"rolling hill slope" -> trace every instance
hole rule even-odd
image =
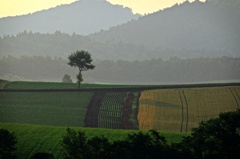
[[[139,17],[139,15],[134,15],[130,9],[119,5],[113,5],[106,1],[98,0],[80,0],[71,4],[58,6],[50,9],[37,12],[31,14],[13,17],[0,18],[0,36],[7,35],[15,35],[26,30],[27,31],[43,33],[53,33],[59,31],[66,33],[72,34],[74,33],[78,34],[85,35],[99,31],[103,29],[107,29],[110,27],[118,25]]]
[[[200,121],[209,119],[215,117],[221,112],[232,111],[240,107],[240,88],[239,83],[233,83],[231,84],[216,84],[182,85],[144,86],[126,87],[128,86],[112,86],[112,88],[104,88],[103,85],[99,88],[84,88],[79,90],[73,89],[15,89],[16,90],[6,89],[0,90],[0,122],[7,123],[23,123],[57,126],[74,126],[119,129],[138,129],[143,130],[156,129],[160,131],[183,132],[190,132],[192,128],[197,126]],[[11,82],[7,85],[10,89]],[[50,85],[55,83],[48,83],[49,88]]]
[[[206,56],[239,56],[239,52],[240,48],[238,44],[240,41],[240,28],[239,30],[240,18],[239,5],[236,5],[237,1],[233,1],[221,2],[223,1],[208,1],[204,3],[197,1],[191,3],[187,1],[182,4],[173,6],[173,7],[144,16],[135,21],[129,22],[126,24],[110,28],[110,30],[104,31],[90,35],[90,37],[96,40],[103,41],[110,43],[118,43],[122,42],[141,46],[145,46],[145,48],[156,48],[162,56],[167,56],[167,52],[171,56],[187,57]],[[149,52],[149,56],[151,56],[151,52]]]

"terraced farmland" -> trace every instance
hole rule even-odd
[[[230,86],[226,87],[200,88],[176,89],[164,89],[143,91],[141,94],[140,99],[139,111],[138,115],[139,129],[142,130],[156,129],[160,131],[189,132],[193,127],[197,127],[199,122],[212,118],[217,117],[220,112],[224,112],[236,110],[240,104],[240,87],[238,86],[233,87]]]

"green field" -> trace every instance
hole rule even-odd
[[[68,83],[50,82],[32,82],[20,81],[16,81],[14,82],[10,82],[3,86],[5,87],[2,88],[7,89],[75,89],[77,88],[77,84],[75,83]],[[81,88],[127,88],[138,87],[141,85],[133,85],[135,86],[129,85],[110,85],[104,84],[106,85],[100,84],[83,84],[85,83],[81,84]],[[1,80],[0,83],[1,85]],[[143,87],[142,85],[141,87]]]
[[[15,133],[18,139],[17,148],[17,159],[24,159],[28,158],[32,155],[37,152],[47,152],[53,154],[55,158],[59,159],[63,158],[62,150],[60,144],[62,137],[66,132],[67,127],[49,126],[30,125],[24,124],[16,124],[0,123],[0,128],[4,128],[10,131]],[[106,137],[111,141],[124,139],[127,135],[133,132],[138,132],[135,130],[116,130],[110,129],[88,128],[82,128],[70,127],[76,130],[83,130],[89,138],[96,136],[100,136],[104,135]],[[168,143],[175,143],[181,141],[182,137],[190,134],[183,133],[177,133],[161,132],[160,134],[166,137]]]
[[[92,93],[82,92],[34,92],[36,93],[28,92],[0,92],[0,122],[11,123],[17,123],[38,124],[42,125],[63,126],[84,126],[84,120],[88,105],[92,95]]]
[[[155,129],[162,132],[169,143],[174,142],[179,142],[183,136],[189,135],[183,132],[190,132],[192,127],[197,127],[199,121],[206,120],[215,117],[221,112],[232,110],[239,108],[240,100],[240,88],[239,84],[231,86],[210,87],[194,88],[179,88],[173,85],[166,89],[145,90],[141,91],[140,99],[138,99],[138,92],[134,93],[134,99],[130,108],[124,101],[128,91],[124,92],[122,90],[118,92],[118,88],[129,88],[144,87],[146,86],[114,85],[82,84],[82,88],[115,88],[113,93],[104,91],[103,95],[100,90],[98,93],[102,94],[101,99],[93,99],[95,92],[65,92],[52,92],[48,91],[38,92],[23,92],[22,89],[76,89],[76,84],[45,82],[11,82],[0,80],[0,89],[20,89],[19,92],[8,92],[0,91],[0,128],[5,128],[12,132],[15,132],[18,138],[18,158],[28,158],[33,154],[40,151],[47,152],[54,154],[55,158],[62,158],[62,153],[60,143],[61,138],[65,133],[67,127],[76,127],[73,129],[86,131],[88,137],[99,136],[103,135],[109,138],[111,141],[125,138],[129,133],[139,131],[137,130],[125,130],[115,127],[123,123],[131,123],[132,127],[124,125],[124,128],[146,130]],[[100,105],[93,104],[93,108],[99,108],[98,121],[98,126],[106,128],[114,128],[116,129],[83,128],[85,125],[84,120],[90,104],[94,100],[101,100]],[[90,117],[96,117],[90,113]]]
[[[6,84],[9,83],[8,81],[0,79],[0,88],[1,90],[4,86],[5,87]]]

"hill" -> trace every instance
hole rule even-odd
[[[71,34],[75,33],[78,34],[85,35],[109,28],[110,27],[118,25],[139,17],[139,15],[134,15],[130,9],[119,5],[113,5],[108,2],[104,0],[80,0],[71,4],[58,6],[47,10],[44,10],[31,14],[19,16],[2,18],[0,20],[0,36],[7,35],[15,35],[26,30],[27,31],[37,32],[42,33],[54,33],[55,31],[59,31]]]
[[[23,123],[56,126],[73,126],[118,129],[128,129],[143,130],[156,129],[160,131],[183,132],[190,132],[192,127],[196,127],[200,121],[209,119],[217,116],[221,112],[231,111],[239,108],[240,100],[240,90],[239,83],[222,84],[176,85],[148,86],[112,86],[104,88],[102,84],[99,88],[91,89],[95,86],[88,88],[83,88],[79,90],[73,89],[64,89],[38,89],[40,88],[30,89],[30,87],[34,87],[38,83],[32,83],[10,82],[5,86],[6,88],[0,90],[0,109],[1,115],[0,122],[7,123]],[[45,87],[54,88],[55,83],[46,83]],[[31,85],[26,89],[22,88],[28,84]],[[38,84],[44,86],[42,82]],[[64,88],[62,86],[58,88]]]
[[[60,28],[53,28],[51,34],[35,33],[27,29],[22,29],[21,33],[13,36],[6,35],[0,39],[0,57],[9,55],[17,57],[26,56],[37,56],[41,55],[53,57],[61,57],[65,58],[72,52],[78,50],[88,50],[95,59],[104,60],[116,60],[133,61],[137,60],[141,61],[161,58],[165,60],[175,56],[180,58],[213,57],[222,57],[220,56],[236,57],[240,56],[239,52],[240,30],[238,26],[240,25],[239,5],[235,5],[235,0],[232,0],[225,3],[219,3],[222,1],[208,1],[204,3],[199,2],[189,3],[188,1],[182,4],[173,6],[170,8],[141,17],[137,20],[133,20],[121,25],[111,27],[107,30],[98,32],[89,36],[77,35],[78,32],[67,34],[64,28],[65,26],[82,28],[74,23],[66,21],[62,24],[50,25],[48,26],[55,26]],[[93,19],[92,22],[94,27],[100,27],[103,20]],[[83,2],[79,1],[69,6],[60,6],[57,8],[70,8]],[[89,25],[87,21],[81,19],[75,22],[85,22],[82,26]],[[55,9],[45,12],[51,14]],[[21,27],[21,23],[13,26],[16,26]],[[1,18],[0,24],[4,24],[1,20],[6,20]],[[35,17],[35,14],[26,16]],[[53,18],[60,20],[65,18]],[[40,23],[39,27],[44,28]],[[1,28],[11,28],[11,27],[0,27]],[[51,20],[52,24],[56,20]],[[23,17],[14,17],[17,19]],[[107,3],[103,1],[99,3]],[[55,15],[60,17],[60,14]],[[90,26],[86,28],[92,28]],[[28,30],[24,32],[23,30]]]
[[[171,56],[175,55],[180,57],[207,56],[239,56],[240,28],[239,30],[240,20],[239,4],[236,0],[228,1],[212,1],[208,0],[204,3],[197,1],[191,3],[187,1],[182,4],[173,6],[173,7],[144,16],[135,21],[129,22],[120,26],[112,27],[108,30],[90,35],[90,37],[96,40],[103,41],[110,43],[118,43],[122,42],[140,46],[145,46],[145,48],[156,48],[161,56]],[[147,55],[152,56],[153,52],[149,52]],[[171,50],[178,50],[175,52]]]
[[[154,129],[166,132],[161,132],[166,138],[169,143],[174,142],[179,142],[183,136],[186,136],[192,127],[197,127],[197,123],[201,121],[216,117],[219,113],[238,109],[240,102],[240,88],[239,83],[227,84],[215,84],[156,86],[150,88],[139,86],[134,87],[124,86],[109,86],[113,89],[107,89],[102,85],[87,86],[93,88],[99,87],[96,89],[83,89],[79,91],[73,89],[66,91],[64,88],[72,87],[74,85],[65,85],[63,86],[59,83],[39,83],[39,86],[45,87],[46,91],[39,88],[34,88],[40,91],[32,90],[24,91],[24,87],[30,89],[38,85],[38,83],[24,82],[11,82],[6,84],[3,89],[0,89],[0,128],[4,128],[15,133],[18,138],[17,151],[18,158],[28,158],[33,154],[37,152],[47,152],[53,154],[57,158],[62,158],[62,152],[59,142],[66,131],[66,127],[72,127],[76,130],[81,130],[85,131],[88,137],[99,136],[103,135],[107,137],[112,141],[125,138],[127,134],[140,130],[144,130]],[[59,88],[60,92],[52,89],[46,89],[47,88]],[[22,123],[30,123],[35,125],[28,125]],[[0,80],[0,84],[7,81]],[[11,90],[11,88],[18,89],[18,91]],[[95,127],[93,128],[85,128],[87,127]],[[172,133],[174,132],[182,132],[180,133]]]

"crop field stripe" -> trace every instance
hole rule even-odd
[[[98,119],[100,107],[102,101],[105,95],[105,92],[96,92],[91,99],[90,103],[89,103],[87,111],[84,122],[85,122],[85,127],[98,127],[99,123],[98,125]]]
[[[184,90],[182,92],[185,100],[186,106],[186,112],[187,116],[186,121],[186,133],[188,129],[188,103],[185,95]]]
[[[239,100],[240,100],[240,97],[237,91],[236,92],[236,88],[234,88],[234,90],[237,95]]]
[[[182,107],[182,116],[181,127],[181,131],[180,132],[184,131],[183,130],[184,114],[184,107],[182,97],[180,93],[180,91],[178,91],[179,94]]]
[[[125,97],[127,93],[125,92],[106,92],[106,93],[99,107],[100,107],[100,113],[98,117],[98,123],[100,128],[105,128],[118,129],[122,129],[124,128],[124,124],[123,117],[124,117],[123,113],[123,102]]]
[[[236,92],[236,88],[234,88],[235,94],[237,95],[238,99],[238,101],[240,101],[240,97],[237,91]],[[240,103],[237,105],[238,109],[240,109]]]
[[[239,104],[232,90],[231,89],[230,87],[229,90],[231,93],[236,103],[238,108],[239,108]]]
[[[16,93],[0,92],[0,122],[11,123],[11,122],[16,123],[36,124],[41,125],[66,126],[84,126],[84,120],[88,105],[92,96],[92,93],[64,93],[60,92],[42,93]]]

